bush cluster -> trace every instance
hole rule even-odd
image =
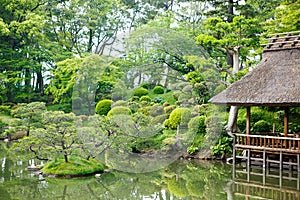
[[[140,97],[139,98],[148,94],[149,93],[147,89],[140,87],[141,88],[136,88],[133,93],[133,97],[134,96]]]
[[[142,101],[151,102],[151,98],[147,95],[145,95],[141,97],[140,98],[141,103]]]
[[[164,122],[164,126],[171,129],[176,129],[179,125],[185,127],[183,126],[188,126],[188,123],[191,117],[191,111],[187,108],[175,108],[171,113],[169,119],[168,119]]]
[[[164,87],[158,85],[153,88],[153,93],[156,94],[164,94]]]
[[[111,109],[113,102],[112,100],[105,99],[100,101],[99,101],[96,106],[96,113],[100,115],[107,115],[107,114]]]
[[[198,116],[194,117],[189,121],[188,126],[188,130],[192,132],[198,134],[202,134],[203,136],[206,132],[206,126],[205,122],[206,118],[205,116]]]
[[[253,131],[256,132],[270,132],[271,130],[271,124],[268,122],[264,120],[260,120],[256,122],[253,127]]]
[[[129,115],[131,114],[131,110],[127,107],[121,106],[115,106],[117,107],[113,107],[107,114],[107,116],[122,115]]]

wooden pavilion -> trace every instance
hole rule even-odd
[[[278,166],[282,169],[284,165],[289,165],[292,169],[296,168],[300,172],[300,140],[299,133],[289,134],[289,109],[292,107],[300,107],[300,31],[297,32],[284,33],[273,35],[268,44],[266,44],[263,53],[263,58],[257,67],[246,75],[241,79],[231,85],[225,90],[212,98],[210,102],[220,105],[237,106],[243,106],[247,108],[246,121],[246,134],[234,134],[233,157],[234,164],[237,157],[236,150],[245,150],[247,153],[243,158],[247,160],[250,167],[251,161],[261,162],[265,168],[271,163]],[[280,135],[251,134],[250,120],[251,116],[251,106],[269,106],[280,107],[285,111],[283,123],[284,125],[284,133]]]

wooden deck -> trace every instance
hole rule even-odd
[[[235,134],[234,143],[234,147],[237,149],[247,149],[264,151],[264,150],[275,153],[283,152],[288,153],[295,154],[299,154],[300,152],[300,139],[298,134],[292,135],[295,137],[285,137],[275,136],[257,135]]]
[[[262,135],[252,134],[234,134],[233,153],[233,164],[235,165],[237,159],[246,160],[248,168],[253,163],[259,163],[265,168],[272,166],[278,167],[281,171],[284,168],[288,167],[293,170],[296,169],[300,172],[300,139],[299,134],[292,134],[287,137],[277,136]],[[237,155],[237,150],[243,150],[243,155],[241,156]]]

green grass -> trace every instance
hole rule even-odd
[[[150,91],[149,94],[150,98],[152,99],[156,97],[160,97],[164,99],[165,100],[171,104],[169,105],[174,105],[176,101],[176,99],[174,99],[173,92],[169,92],[162,94],[154,94],[153,91]]]
[[[63,158],[56,159],[45,164],[46,165],[42,168],[42,172],[45,174],[57,175],[62,176],[70,175],[71,176],[78,176],[87,175],[102,171],[105,169],[105,166],[97,161],[98,160],[92,159],[88,160],[77,157],[70,157],[68,163],[65,162]]]

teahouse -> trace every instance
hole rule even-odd
[[[266,44],[263,53],[263,58],[257,67],[246,75],[241,79],[231,85],[225,90],[211,99],[210,102],[220,105],[237,106],[243,106],[247,108],[246,125],[246,134],[235,134],[233,152],[233,161],[239,157],[234,154],[237,149],[246,150],[247,154],[246,157],[248,165],[253,161],[261,161],[264,167],[272,163],[278,164],[281,169],[285,165],[289,165],[292,169],[295,165],[300,172],[300,141],[299,134],[289,134],[289,108],[294,107],[300,107],[300,31],[297,32],[284,33],[273,35],[268,44]],[[284,131],[282,135],[275,136],[255,134],[251,134],[250,120],[251,114],[250,106],[273,106],[280,107],[285,111],[283,123],[284,123]]]

